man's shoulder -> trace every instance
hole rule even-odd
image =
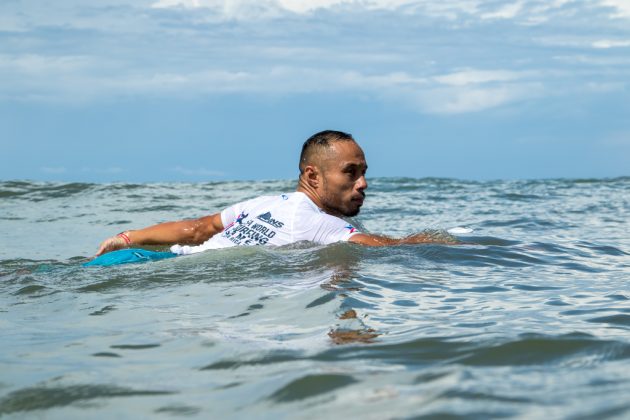
[[[295,204],[295,208],[297,212],[309,214],[311,217],[315,215],[320,215],[323,217],[330,216],[322,210],[305,194],[299,191],[289,194],[288,200]]]
[[[249,199],[234,205],[234,208],[246,211],[263,211],[266,209],[278,208],[277,209],[283,208],[287,209],[295,206],[299,201],[299,197],[294,197],[294,193],[282,193],[284,194],[266,195],[260,196]]]
[[[263,195],[255,197],[240,202],[240,204],[247,205],[257,204],[260,203],[278,201],[281,197],[281,195]]]

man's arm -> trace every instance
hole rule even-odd
[[[201,244],[224,229],[220,213],[217,213],[212,215],[196,219],[173,222],[167,222],[148,227],[143,229],[127,231],[122,234],[109,238],[101,243],[97,252],[96,256],[116,250],[129,247],[133,245],[170,245],[178,243],[181,244]]]
[[[458,244],[462,243],[452,236],[447,234],[436,235],[433,231],[426,233],[419,233],[403,238],[394,238],[378,235],[359,233],[352,236],[347,240],[350,242],[368,246],[391,246],[409,244]]]

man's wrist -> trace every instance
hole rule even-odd
[[[129,231],[125,231],[115,235],[118,237],[119,237],[124,240],[127,246],[131,246],[132,242],[129,236]]]

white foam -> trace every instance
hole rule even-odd
[[[473,232],[473,229],[465,227],[455,227],[447,230],[448,233],[453,234],[468,234]]]

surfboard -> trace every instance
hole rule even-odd
[[[175,257],[179,255],[171,252],[158,252],[141,249],[129,248],[110,252],[99,256],[88,262],[82,265],[86,267],[93,266],[109,266],[133,263],[140,263],[152,261],[156,261]]]

